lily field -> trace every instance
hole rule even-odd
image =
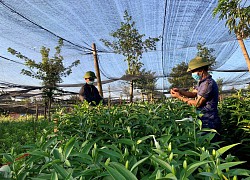
[[[239,92],[225,98],[219,102],[219,111],[222,121],[222,128],[220,133],[212,129],[202,129],[200,121],[194,107],[188,106],[177,100],[169,99],[161,102],[153,103],[144,102],[129,104],[107,106],[101,105],[93,107],[85,103],[73,105],[71,112],[65,113],[64,108],[59,108],[52,116],[52,121],[45,120],[41,117],[36,121],[32,116],[26,119],[12,120],[2,116],[0,122],[0,179],[10,179],[55,180],[59,179],[82,180],[94,179],[137,180],[173,179],[180,180],[195,180],[200,179],[209,180],[224,179],[222,180],[250,179],[250,93]],[[211,141],[216,132],[221,135],[220,141],[216,142]]]

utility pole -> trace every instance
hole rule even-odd
[[[94,59],[94,63],[97,79],[97,84],[99,93],[103,98],[103,94],[101,80],[99,66],[97,55],[96,46],[94,42],[92,45]]]

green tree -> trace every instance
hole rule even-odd
[[[139,89],[140,89],[140,90],[142,94],[146,94],[147,95],[147,99],[149,99],[149,95],[151,95],[151,100],[153,100],[153,96],[156,88],[156,82],[157,80],[155,76],[155,72],[147,71],[145,70],[147,69],[142,69],[139,75],[140,77],[139,79],[135,80],[135,87]]]
[[[188,66],[188,64],[184,62],[181,62],[181,63],[174,67],[169,75],[168,80],[171,85],[170,88],[176,87],[181,88],[192,88],[195,83],[195,81],[191,76],[189,72],[187,72]],[[215,59],[216,59],[212,54],[214,51],[214,49],[205,47],[205,43],[198,43],[197,46],[197,51],[198,51],[196,55],[208,59],[212,64],[212,66],[216,64]]]
[[[53,96],[56,90],[58,90],[57,83],[59,83],[63,82],[62,77],[66,77],[72,73],[72,68],[77,65],[81,62],[78,60],[74,61],[70,66],[66,67],[65,68],[63,62],[64,58],[61,54],[61,49],[63,45],[63,40],[59,38],[58,44],[59,45],[55,47],[56,53],[55,51],[54,57],[51,58],[49,57],[50,49],[43,46],[40,51],[42,57],[42,61],[38,62],[27,57],[23,55],[15,50],[11,48],[8,48],[8,51],[12,54],[19,58],[24,60],[25,61],[25,65],[29,68],[29,70],[25,69],[22,69],[21,74],[23,74],[42,81],[43,87],[42,91],[43,91],[44,96],[45,100],[45,105],[48,109],[49,120],[50,118],[50,112]]]
[[[227,19],[225,24],[229,29],[229,33],[234,32],[237,38],[239,44],[241,48],[247,64],[247,65],[250,72],[250,59],[246,48],[243,40],[250,37],[250,6],[246,7],[243,6],[242,0],[219,0],[217,7],[214,9],[213,14],[214,18],[218,13],[219,15],[219,20]]]
[[[159,38],[152,38],[150,37],[144,40],[145,34],[140,34],[136,28],[134,23],[136,22],[132,21],[132,17],[129,15],[127,11],[125,11],[124,14],[124,22],[121,22],[121,24],[120,28],[109,34],[116,39],[112,42],[108,41],[109,40],[101,39],[101,40],[105,45],[106,46],[112,49],[115,53],[120,54],[121,54],[125,57],[124,61],[126,61],[128,66],[128,69],[126,70],[126,74],[134,75],[138,75],[142,66],[144,64],[140,62],[143,53],[148,51],[149,50],[155,50],[156,48],[156,42],[159,41]],[[130,83],[130,102],[134,101],[133,100],[133,80],[131,80]]]
[[[130,94],[129,91],[129,87],[125,85],[124,85],[122,89],[122,95],[123,93],[126,97],[126,98],[128,102],[128,98]]]
[[[188,64],[184,62],[180,62],[182,63],[178,64],[174,67],[169,75],[168,80],[171,85],[170,88],[176,87],[179,88],[188,88],[192,87],[195,83],[195,81],[192,77],[188,71],[187,73],[188,65]]]
[[[197,56],[198,56],[202,57],[210,61],[213,64],[209,67],[211,68],[216,65],[216,57],[214,57],[212,53],[215,51],[213,48],[209,48],[205,46],[205,43],[198,43],[197,46],[197,51],[198,49]]]
[[[219,94],[219,99],[220,101],[223,100],[223,96],[225,95],[222,94],[223,82],[223,78],[218,78],[216,81],[218,86]]]
[[[218,86],[219,92],[220,93],[222,93],[223,83],[223,78],[218,78],[216,81]]]

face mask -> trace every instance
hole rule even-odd
[[[94,84],[94,81],[88,81],[87,84],[92,85]]]
[[[200,77],[197,72],[193,73],[192,74],[193,79],[195,79],[195,81],[199,81],[201,79],[201,75]]]

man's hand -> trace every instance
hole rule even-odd
[[[181,91],[177,88],[173,88],[170,90],[176,91],[174,92],[178,92]]]
[[[170,92],[171,96],[175,98],[179,98],[180,96],[179,89],[178,88],[174,88],[170,90]]]
[[[79,98],[82,102],[84,99],[85,98],[81,95],[79,95]]]

